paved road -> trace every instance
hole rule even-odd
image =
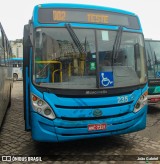
[[[11,107],[8,111],[2,128],[0,134],[0,155],[7,156],[15,156],[18,158],[12,158],[15,160],[20,161],[24,160],[30,156],[42,157],[43,163],[53,163],[53,162],[57,164],[62,163],[87,163],[85,164],[94,163],[98,163],[102,164],[109,163],[145,163],[156,163],[160,164],[160,109],[151,107],[148,112],[147,127],[145,130],[139,132],[123,135],[108,137],[92,139],[82,140],[72,142],[60,143],[38,143],[32,140],[31,135],[29,132],[24,131],[23,108],[23,93],[22,82],[20,81],[18,82],[14,82],[14,87],[12,93],[12,102]],[[146,155],[146,157],[157,157],[159,154],[159,161],[129,161],[133,159],[136,160],[137,157],[141,157],[142,155]],[[121,157],[125,161],[118,161]],[[36,158],[39,160],[41,158]],[[18,163],[23,163],[22,161]]]

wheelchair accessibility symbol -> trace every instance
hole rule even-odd
[[[100,72],[100,86],[105,87],[109,87],[114,85],[113,76],[113,72]]]

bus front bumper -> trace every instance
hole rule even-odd
[[[54,120],[50,120],[34,112],[33,111],[31,115],[32,120],[31,121],[33,126],[32,127],[32,138],[37,141],[44,142],[60,142],[73,140],[89,138],[100,137],[129,133],[141,130],[145,128],[146,126],[147,105],[145,105],[139,112],[135,113],[131,112],[122,117],[108,118],[104,119],[82,120],[71,121],[65,120],[60,119],[62,118],[57,118]],[[106,124],[106,129],[102,130],[88,131],[88,125],[90,124]]]

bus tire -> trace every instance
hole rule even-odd
[[[15,72],[13,75],[13,81],[17,81],[18,80],[18,76]]]

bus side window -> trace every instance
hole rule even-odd
[[[5,65],[5,55],[4,42],[3,36],[4,36],[0,27],[0,56],[1,62],[0,60],[0,65]]]
[[[36,52],[35,56],[35,60],[38,61],[42,61],[43,60],[42,57],[42,53],[40,49],[38,48],[37,47],[35,54]],[[37,74],[42,68],[43,70],[43,64],[37,63],[36,66],[35,70]]]

